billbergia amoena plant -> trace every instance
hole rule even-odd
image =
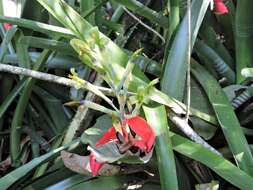
[[[0,0],[0,176],[0,190],[8,190],[98,190],[139,189],[186,190],[253,189],[253,102],[253,31],[252,0]]]

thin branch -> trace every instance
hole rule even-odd
[[[143,22],[138,18],[131,12],[126,8],[124,6],[123,8],[126,12],[126,13],[132,17],[134,19],[140,24],[145,27],[145,28],[149,30],[159,37],[162,41],[164,43],[165,43],[165,39],[155,30]]]
[[[66,86],[71,87],[79,87],[76,82],[68,78],[56,76],[56,75],[49,74],[32,70],[19,67],[0,63],[0,72],[6,72],[14,74],[26,76],[35,78],[37,79],[55,83]],[[106,95],[111,96],[115,96],[114,92],[111,89],[99,86],[96,86],[86,81],[84,82],[88,83],[98,89]],[[136,93],[128,92],[128,95],[133,95]]]
[[[204,146],[204,147],[217,154],[217,155],[221,155],[217,150],[210,145],[197,134],[189,125],[185,119],[179,117],[173,113],[172,112],[168,114],[169,119],[180,129],[183,133],[193,141]]]
[[[192,44],[191,39],[191,0],[187,0],[187,5],[188,13],[187,11],[188,17],[188,43],[187,60],[187,94],[186,110],[186,114],[185,118],[186,122],[188,122],[190,113],[191,94],[191,70],[190,72],[191,64],[190,66],[191,60],[191,42]]]
[[[67,144],[73,140],[77,132],[81,127],[84,121],[85,121],[85,126],[87,126],[90,120],[89,121],[88,117],[90,114],[90,110],[89,108],[84,106],[85,105],[80,105],[77,110],[69,126],[63,141],[63,145]],[[86,96],[85,99],[87,101],[94,101],[96,96],[92,93],[89,91]],[[103,79],[99,76],[97,76],[95,80],[94,84],[99,85],[101,85],[103,81]]]

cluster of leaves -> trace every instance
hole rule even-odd
[[[72,72],[71,78],[77,83],[79,88],[68,88],[51,83],[39,81],[34,78],[0,73],[0,169],[1,173],[0,184],[1,189],[105,189],[155,189],[223,189],[234,188],[251,190],[253,186],[253,161],[251,141],[252,132],[252,77],[253,49],[251,41],[253,20],[250,13],[253,6],[253,0],[213,0],[192,0],[190,22],[187,10],[187,0],[169,0],[165,1],[145,0],[140,1],[134,0],[19,0],[15,5],[15,18],[6,16],[5,1],[1,0],[0,7],[0,35],[2,40],[0,50],[0,64],[10,64],[37,71],[46,72],[56,75],[67,76]],[[132,114],[140,113],[154,130],[156,136],[155,151],[149,163],[139,165],[131,157],[122,159],[119,163],[105,163],[99,172],[101,176],[94,178],[90,176],[90,167],[97,166],[89,164],[87,145],[94,145],[103,135],[113,125],[115,116],[122,118],[126,108]],[[187,63],[189,46],[192,52],[191,61],[191,85],[187,87]],[[186,105],[189,88],[191,97],[190,119],[188,123],[183,119],[187,111]],[[183,133],[178,126],[183,123],[184,127],[192,126],[194,134]],[[140,129],[134,124],[129,124],[132,131],[141,137]],[[112,98],[108,98],[100,89],[110,89]],[[64,152],[65,148],[80,155]],[[109,138],[119,139],[114,132]],[[73,105],[70,101],[80,104],[77,109]],[[135,56],[139,49],[143,49],[141,55]],[[114,151],[110,145],[108,153]],[[90,91],[83,91],[83,86]],[[138,144],[141,149],[146,146]],[[214,10],[210,9],[214,3]]]

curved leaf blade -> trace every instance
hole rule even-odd
[[[172,46],[169,52],[168,58],[165,65],[161,82],[161,88],[163,92],[175,98],[180,101],[183,99],[184,95],[185,83],[187,66],[186,62],[187,62],[188,47],[189,43],[189,38],[186,34],[188,30],[188,15],[187,13],[179,27],[179,29],[172,44]],[[194,0],[192,4],[191,23],[191,34],[190,38],[192,43],[191,46],[193,46],[199,30],[200,26],[205,14],[211,0]]]
[[[215,172],[222,177],[240,189],[248,190],[253,188],[253,178],[238,168],[230,162],[222,157],[205,148],[201,145],[193,142],[185,138],[175,134],[171,132],[170,135],[172,141],[173,149],[178,152],[188,157],[200,162],[204,164]]]
[[[239,167],[246,172],[253,175],[253,158],[250,149],[239,122],[229,101],[225,94],[215,79],[200,65],[196,62],[192,62],[192,72],[195,77],[200,83],[204,89],[212,105],[217,117],[219,123],[222,129],[226,139],[230,147],[236,161]]]
[[[160,106],[154,108],[146,107],[147,106],[143,107],[147,120],[150,125],[154,130],[156,135],[156,141],[155,148],[158,161],[159,159],[158,165],[159,169],[160,179],[161,186],[163,190],[178,190],[178,184],[177,175],[174,156],[171,143],[171,140],[168,134],[167,126],[168,126],[167,120],[167,116],[166,111],[164,106]]]

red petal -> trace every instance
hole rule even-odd
[[[97,142],[96,141],[95,147],[99,147],[99,146],[103,145],[112,140],[117,140],[116,131],[114,127],[110,127],[112,128],[109,128]]]
[[[3,23],[3,26],[5,30],[9,30],[12,26],[11,24],[7,23]]]
[[[135,143],[137,147],[148,152],[151,150],[154,144],[155,138],[154,132],[153,130],[144,119],[139,116],[136,116],[132,118],[126,120],[126,122],[129,126],[133,132],[134,131],[140,138],[141,136],[141,140],[136,140],[132,143]],[[144,145],[146,146],[143,146]]]
[[[93,154],[90,154],[89,158],[91,171],[93,176],[95,177],[97,174],[99,170],[100,170],[104,163],[101,163],[97,161],[96,160]]]
[[[226,6],[222,1],[223,0],[214,0],[215,9],[215,13],[220,14],[225,14],[229,12],[227,7]]]

